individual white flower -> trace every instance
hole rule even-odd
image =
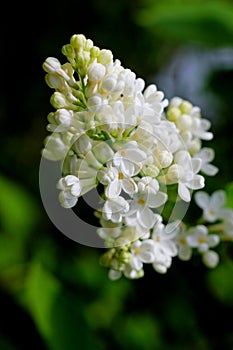
[[[107,198],[115,198],[119,196],[120,195],[122,190],[126,193],[130,195],[132,195],[137,192],[137,185],[133,179],[124,175],[124,174],[115,167],[110,167],[110,171],[112,175],[112,177],[110,174],[109,178],[112,178],[109,182],[105,189],[105,193]]]
[[[221,218],[224,213],[223,210],[224,206],[226,202],[226,195],[224,191],[222,190],[216,190],[211,196],[207,193],[203,191],[198,191],[194,196],[196,204],[203,210],[203,218],[209,222],[214,222],[218,219]]]
[[[136,116],[136,120],[137,120],[139,124],[141,121],[145,121],[150,123],[153,124],[157,124],[160,122],[162,114],[164,109],[167,105],[167,99],[163,100],[164,96],[163,92],[159,91],[157,91],[157,89],[156,85],[152,84],[145,89],[144,93],[140,92],[136,94],[133,107],[132,109],[132,113]]]
[[[197,158],[191,158],[190,154],[186,151],[180,151],[175,154],[174,160],[175,164],[171,165],[167,173],[166,177],[167,181],[171,184],[178,183],[178,193],[181,198],[188,203],[191,199],[190,190],[196,190],[204,187],[204,177],[200,175],[197,175],[201,167],[201,159]]]
[[[187,261],[191,259],[192,253],[192,249],[189,245],[187,241],[187,233],[186,231],[184,231],[179,232],[176,238],[176,240],[178,248],[178,254],[177,254],[180,260]]]
[[[222,221],[221,225],[222,227],[223,232],[225,237],[228,238],[232,239],[233,237],[233,209],[227,208],[222,208],[224,209],[220,210],[220,214]]]
[[[208,131],[211,125],[211,123],[209,120],[201,118],[193,118],[193,122],[191,131],[194,136],[200,138],[200,139],[209,141],[210,140],[213,138],[213,133]]]
[[[220,241],[220,239],[218,235],[212,234],[208,234],[208,230],[206,226],[202,225],[198,225],[195,227],[193,227],[188,230],[187,235],[187,241],[189,246],[193,248],[197,248],[200,253],[204,253],[205,252],[211,248],[216,246]]]
[[[157,180],[149,176],[146,176],[142,178],[137,182],[138,187],[138,191],[142,193],[154,193],[154,194],[158,193],[159,189],[159,184]]]
[[[81,186],[79,178],[73,175],[67,175],[59,180],[56,187],[62,191],[59,194],[59,200],[61,204],[64,208],[70,208],[76,205],[76,204],[81,193]]]
[[[116,152],[113,158],[113,164],[120,169],[121,172],[127,177],[131,177],[136,175],[140,171],[142,162],[147,158],[146,153],[138,147],[138,145],[136,141],[130,141]]]
[[[167,194],[160,192],[155,193],[136,193],[133,198],[130,202],[130,208],[128,212],[125,217],[125,221],[127,225],[135,227],[138,232],[143,234],[149,229],[153,227],[157,219],[154,213],[150,208],[157,208],[165,204],[167,198]]]
[[[116,198],[107,199],[104,204],[102,211],[102,215],[105,220],[110,220],[115,223],[120,223],[122,220],[123,215],[124,215],[128,212],[129,208],[129,204],[128,203],[123,197],[120,196]]]
[[[172,257],[176,256],[178,252],[176,243],[175,239],[177,235],[179,230],[179,226],[178,222],[172,222],[168,224],[165,226],[162,222],[162,220],[160,216],[158,216],[158,219],[153,228],[152,235],[152,239],[155,243],[155,247],[156,255],[158,254],[156,253],[162,253],[171,257]]]
[[[215,166],[209,163],[213,161],[215,154],[214,155],[214,150],[211,148],[203,147],[199,152],[195,154],[195,157],[202,159],[201,170],[204,174],[211,176],[215,176],[217,173],[219,169]]]
[[[154,241],[150,239],[142,241],[138,240],[133,244],[131,248],[131,252],[132,254],[131,259],[129,263],[133,269],[137,270],[141,270],[143,266],[143,263],[151,263],[153,262],[155,258]]]

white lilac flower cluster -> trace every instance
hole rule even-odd
[[[145,82],[129,69],[123,67],[118,59],[114,60],[111,50],[100,49],[82,34],[71,36],[70,43],[62,47],[62,52],[68,60],[63,65],[56,58],[48,57],[42,66],[46,73],[46,84],[55,91],[51,98],[51,104],[55,110],[48,115],[47,130],[51,133],[46,139],[42,154],[46,159],[62,162],[62,176],[57,185],[61,205],[65,208],[70,208],[76,205],[79,197],[97,187],[102,190],[100,203],[94,214],[98,217],[100,225],[96,233],[104,240],[107,250],[101,257],[101,264],[109,269],[109,278],[118,279],[123,275],[128,278],[138,278],[144,275],[143,265],[151,264],[158,273],[165,273],[172,263],[172,258],[177,257],[182,260],[190,260],[193,251],[201,253],[204,264],[210,267],[216,266],[219,259],[217,252],[212,249],[218,245],[223,237],[233,239],[233,211],[224,207],[224,191],[217,191],[211,198],[203,191],[196,192],[195,201],[203,210],[203,216],[199,223],[191,226],[178,217],[171,216],[172,209],[177,202],[190,203],[192,196],[192,192],[201,189],[205,186],[205,175],[215,175],[219,169],[209,163],[215,158],[213,149],[202,146],[202,140],[207,141],[212,139],[213,135],[209,130],[211,126],[209,120],[202,118],[200,108],[179,97],[174,97],[169,102],[154,84],[145,87]]]

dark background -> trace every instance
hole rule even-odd
[[[220,244],[217,248],[221,256],[219,267],[213,270],[207,269],[201,262],[198,256],[185,263],[175,259],[166,275],[160,275],[147,265],[145,269],[145,275],[141,280],[131,281],[124,279],[113,282],[107,279],[107,271],[99,265],[99,257],[102,251],[73,242],[56,229],[50,221],[42,205],[39,189],[39,167],[43,142],[46,135],[47,115],[52,109],[49,101],[52,91],[45,83],[42,65],[47,56],[57,57],[64,64],[66,59],[61,52],[62,46],[68,43],[72,34],[83,34],[94,41],[95,46],[112,50],[114,57],[120,59],[123,66],[129,68],[145,80],[146,84],[155,83],[169,98],[178,95],[201,107],[203,116],[211,121],[214,139],[207,144],[215,150],[214,164],[219,167],[219,172],[214,178],[206,177],[206,190],[225,189],[232,182],[233,166],[232,158],[233,44],[233,1],[141,1],[111,1],[80,0],[63,2],[6,3],[1,22],[1,46],[0,145],[1,149],[0,166],[0,316],[0,349],[5,350],[60,350],[95,349],[196,350],[233,350],[233,325],[232,321],[233,303],[233,243]],[[227,200],[232,203],[230,194]]]

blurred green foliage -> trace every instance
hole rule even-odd
[[[5,350],[106,350],[110,349],[181,350],[233,350],[233,337],[231,320],[233,308],[233,286],[232,282],[233,264],[233,243],[218,246],[221,260],[217,269],[209,270],[203,266],[198,257],[189,262],[181,262],[175,259],[171,268],[165,276],[158,275],[150,267],[146,267],[145,278],[135,281],[122,280],[114,282],[109,281],[106,271],[99,265],[100,251],[93,248],[81,246],[65,237],[53,227],[42,206],[38,186],[38,170],[43,140],[46,135],[47,114],[52,110],[49,101],[51,92],[44,82],[44,73],[41,67],[45,57],[56,56],[63,62],[61,47],[68,42],[71,34],[82,33],[93,40],[96,45],[111,49],[116,57],[148,82],[156,77],[165,64],[171,62],[174,54],[183,46],[200,47],[233,47],[233,1],[170,0],[166,1],[121,0],[113,2],[88,0],[84,3],[80,1],[60,2],[43,4],[38,2],[32,4],[16,3],[13,11],[18,14],[13,22],[11,5],[5,12],[8,25],[3,26],[2,64],[4,76],[0,101],[1,150],[0,203],[0,298],[1,313],[0,334],[0,349]],[[217,118],[212,127],[215,137],[211,145],[216,151],[216,164],[220,170],[216,177],[208,180],[207,188],[212,190],[227,187],[228,206],[233,207],[233,185],[226,183],[232,181],[232,71],[216,71],[205,83],[206,93],[211,90],[221,102],[216,113]]]
[[[178,43],[190,42],[207,45],[208,46],[225,46],[232,45],[233,39],[233,4],[229,1],[210,1],[208,0],[204,2],[199,0],[194,1],[180,0],[168,0],[166,1],[145,1],[150,5],[146,5],[145,9],[139,12],[138,17],[138,23],[149,30],[154,36],[161,37],[166,40],[174,40],[176,45]]]

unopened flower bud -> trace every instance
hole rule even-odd
[[[188,130],[191,128],[192,124],[192,117],[190,115],[186,114],[182,114],[176,123],[177,126],[179,130],[183,131]]]
[[[117,82],[117,80],[115,76],[115,75],[111,74],[113,75],[109,75],[105,78],[104,79],[101,86],[103,90],[107,92],[111,92],[115,87]]]
[[[80,49],[82,46],[83,48],[86,41],[86,39],[84,35],[80,34],[75,34],[77,35],[73,35],[70,40],[70,44],[76,49]]]
[[[181,112],[179,108],[177,107],[171,107],[168,109],[167,116],[169,120],[174,122],[179,119],[180,115],[181,117]]]
[[[87,51],[90,51],[93,46],[93,41],[91,39],[87,39],[85,43],[84,49]]]
[[[82,135],[77,138],[73,145],[74,150],[79,154],[85,155],[87,153],[92,149],[92,143],[90,138],[84,133]],[[77,137],[76,135],[75,138]]]
[[[190,110],[191,112],[193,106],[192,105],[189,101],[184,101],[180,104],[179,108],[181,111],[181,112],[186,114],[190,113]]]
[[[43,68],[45,71],[49,73],[53,73],[53,74],[57,72],[57,71],[61,69],[61,65],[58,59],[57,59],[53,57],[48,57],[43,64]]]
[[[98,161],[99,161],[104,164],[105,163],[113,158],[114,154],[114,152],[110,146],[109,146],[107,142],[100,142],[102,143],[98,143],[93,149],[93,152]]]
[[[111,51],[106,49],[101,49],[98,58],[98,62],[104,65],[108,64],[109,63],[113,60],[113,55]]]
[[[151,165],[147,165],[143,166],[142,170],[143,174],[146,174],[144,175],[149,176],[153,178],[157,177],[160,171],[158,167],[152,164]]]
[[[66,97],[61,93],[59,92],[55,92],[51,97],[50,101],[53,107],[57,109],[62,108],[70,108],[71,104],[67,101]]]
[[[218,265],[219,261],[219,256],[215,251],[209,250],[205,252],[202,257],[203,262],[206,266],[210,268],[214,268]]]
[[[55,114],[55,116],[56,120],[66,128],[70,126],[72,121],[73,116],[73,112],[70,110],[65,109],[61,108],[62,109],[57,110]]]
[[[70,44],[66,44],[68,45],[64,45],[62,48],[62,52],[68,59],[73,65],[74,61],[75,55],[74,47]]]
[[[93,58],[97,58],[99,55],[100,51],[99,47],[95,46],[93,46],[90,50],[90,56]]]
[[[161,167],[161,168],[165,168],[169,166],[172,162],[173,158],[172,153],[165,150],[160,152],[159,152],[158,156],[158,160]]]
[[[96,83],[100,81],[104,77],[106,69],[105,68],[102,64],[98,63],[92,63],[89,67],[87,72],[88,78],[90,81]]]

